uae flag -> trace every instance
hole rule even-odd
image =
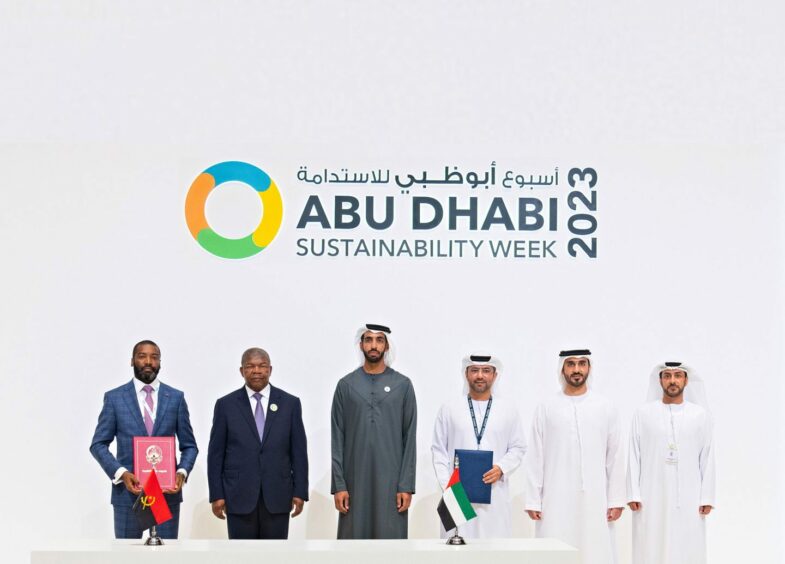
[[[137,518],[140,526],[143,530],[172,519],[172,515],[160,486],[154,468],[149,476],[133,506],[133,511]]]
[[[472,506],[460,481],[458,468],[455,469],[447,485],[437,509],[440,519],[446,532],[469,521],[477,516]]]

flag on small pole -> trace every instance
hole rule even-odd
[[[137,518],[142,529],[148,529],[171,519],[172,515],[160,486],[154,468],[150,474],[133,506],[133,511]]]
[[[458,463],[458,459],[456,455],[455,462],[455,469],[447,485],[437,509],[440,518],[443,526],[446,531],[456,529],[454,537],[450,539],[449,544],[465,544],[461,538],[457,534],[457,527],[469,521],[477,516],[472,506],[460,481]],[[460,542],[453,541],[453,538],[460,539]]]

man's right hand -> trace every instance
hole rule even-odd
[[[349,510],[349,491],[339,491],[334,494],[334,501],[336,510],[343,514],[347,514]]]
[[[223,499],[219,499],[212,502],[211,506],[213,514],[218,518],[224,520],[226,515],[225,500]]]
[[[127,490],[136,495],[138,495],[142,490],[139,482],[135,475],[128,471],[126,471],[122,474],[121,479],[125,486]]]
[[[632,511],[636,511],[640,510],[641,506],[641,503],[639,502],[629,502],[628,505]]]
[[[530,518],[531,519],[535,521],[538,521],[542,519],[542,515],[541,511],[526,510],[526,511]]]

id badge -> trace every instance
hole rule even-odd
[[[674,443],[668,443],[666,450],[666,455],[665,460],[666,464],[674,465],[678,463],[678,446]]]

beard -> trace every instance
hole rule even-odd
[[[152,366],[148,367],[134,365],[133,367],[135,378],[136,378],[146,384],[149,384],[155,380],[160,369],[160,367],[157,368]]]
[[[670,386],[663,388],[664,393],[670,398],[676,398],[682,395],[684,389],[677,386]]]
[[[564,377],[566,382],[569,386],[574,388],[578,388],[582,387],[585,383],[589,375],[585,375],[578,373],[574,373]],[[573,380],[574,375],[580,378],[577,380]]]
[[[469,386],[472,391],[476,393],[482,393],[488,390],[489,388],[488,382],[485,381],[481,382],[473,382],[469,383]]]
[[[371,363],[376,363],[382,360],[384,356],[384,352],[380,352],[377,350],[373,349],[369,351],[362,350],[365,360]]]

